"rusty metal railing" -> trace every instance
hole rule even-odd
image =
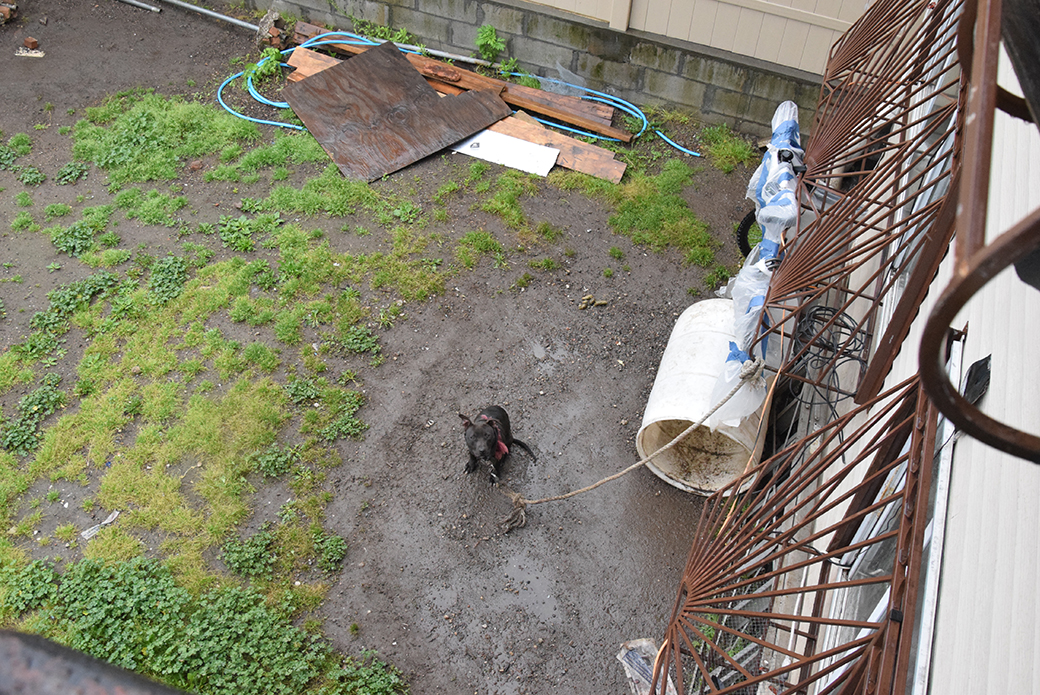
[[[954,277],[934,306],[923,331],[919,354],[920,371],[924,386],[940,411],[960,429],[975,438],[1008,453],[1040,464],[1040,437],[1005,424],[985,414],[961,395],[950,381],[942,367],[946,331],[957,314],[979,290],[1002,270],[1040,249],[1040,209],[1035,210],[989,245],[985,243],[986,218],[989,194],[990,164],[995,109],[1000,107],[1019,117],[1032,120],[1038,106],[1030,103],[1028,109],[1001,91],[996,82],[1002,11],[1002,0],[979,0],[978,5],[971,4],[962,33],[962,60],[971,70],[971,95],[965,132],[964,163],[959,195],[962,204],[956,218],[957,238]],[[1027,4],[1020,8],[1011,2],[1017,21],[1005,27],[1010,51],[1023,64],[1015,66],[1025,84],[1033,89],[1028,94],[1036,102],[1037,58],[1036,36],[1020,25],[1038,24],[1034,6]]]
[[[783,261],[774,273],[766,300],[769,334],[782,333],[788,350],[781,358],[779,373],[805,384],[832,401],[855,397],[860,404],[875,397],[898,349],[898,342],[885,351],[875,351],[877,327],[887,328],[892,311],[918,267],[924,277],[935,253],[943,253],[952,232],[947,197],[959,164],[959,122],[964,95],[957,50],[957,21],[962,9],[962,0],[903,2],[884,0],[874,3],[832,50],[799,185],[804,214],[785,240]],[[917,311],[903,309],[899,328],[906,327]],[[819,307],[827,307],[828,320],[819,321]],[[857,395],[868,376],[866,391]]]
[[[776,693],[806,692],[811,684],[817,693],[855,692],[869,675],[865,665],[875,659],[884,665],[889,688],[901,666],[904,679],[919,563],[929,491],[935,420],[915,378],[783,450],[714,495],[703,508],[666,635],[654,667],[654,693],[663,693],[667,676],[682,693],[721,693],[754,692],[758,684],[767,684]],[[866,602],[887,592],[881,613],[844,616],[840,603]],[[875,574],[850,565],[851,557],[870,557]]]

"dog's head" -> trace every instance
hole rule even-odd
[[[458,416],[462,419],[466,444],[471,454],[481,460],[500,460],[507,451],[505,444],[501,440],[500,430],[496,420],[485,418],[478,418],[475,423],[466,416],[460,412]]]

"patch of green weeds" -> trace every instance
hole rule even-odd
[[[455,251],[455,256],[464,267],[472,269],[475,265],[479,255],[501,253],[503,249],[502,245],[487,231],[474,231],[466,234],[460,239]]]
[[[74,524],[68,523],[56,527],[54,533],[55,538],[66,543],[70,543],[75,540],[77,533],[76,528]]]
[[[244,541],[234,538],[229,539],[222,547],[223,553],[222,557],[229,570],[238,575],[245,577],[269,578],[272,572],[274,562],[274,558],[271,552],[271,546],[274,540],[274,534],[270,530],[270,524],[262,524],[258,531]]]
[[[560,266],[559,262],[549,256],[540,260],[529,260],[528,263],[529,267],[545,271],[557,270]]]
[[[740,137],[725,124],[704,127],[700,133],[700,139],[706,145],[705,149],[709,160],[715,167],[726,173],[730,173],[739,165],[748,166],[760,158],[759,152],[753,145]]]
[[[340,566],[348,551],[348,545],[345,539],[340,536],[324,532],[318,524],[312,524],[312,539],[315,550],[318,556],[318,567],[326,572],[335,572],[339,570]]]
[[[255,247],[252,237],[253,229],[250,219],[243,215],[236,219],[229,216],[220,216],[219,234],[224,246],[240,252],[252,251]]]
[[[16,205],[20,207],[30,207],[34,204],[31,196],[26,192],[22,191],[16,195],[14,200]]]
[[[248,212],[269,211],[315,215],[323,213],[336,217],[346,216],[355,213],[359,207],[370,210],[376,210],[380,197],[364,182],[350,180],[345,178],[334,164],[330,164],[320,176],[308,180],[300,190],[288,185],[282,185],[275,187],[267,198],[261,201],[247,198],[242,200],[243,210]]]
[[[274,333],[277,340],[288,345],[298,345],[302,339],[302,328],[303,312],[302,308],[298,307],[292,310],[283,310],[276,315],[274,329]]]
[[[528,273],[524,273],[512,284],[512,289],[520,290],[524,289],[530,285],[534,278]]]
[[[564,232],[561,228],[557,227],[546,221],[542,221],[536,226],[535,233],[544,240],[550,242],[555,242],[564,236]]]
[[[113,95],[100,106],[87,108],[87,117],[77,123],[73,130],[73,154],[77,160],[94,163],[108,173],[110,187],[117,189],[127,183],[175,179],[183,162],[220,151],[231,142],[255,142],[261,136],[255,124],[233,116],[211,105],[186,101],[178,97],[166,98],[143,89]]]
[[[174,227],[178,223],[173,214],[187,205],[187,198],[183,196],[173,196],[154,189],[146,193],[142,193],[139,189],[132,188],[121,191],[115,198],[114,203],[117,207],[125,210],[126,219],[138,219],[142,224],[158,225],[169,227]]]
[[[295,447],[282,447],[275,443],[260,452],[252,455],[250,459],[252,469],[260,473],[265,477],[278,478],[288,473],[299,459],[299,449]]]
[[[55,182],[59,185],[75,185],[79,180],[87,178],[89,171],[89,164],[82,162],[69,162],[59,169],[55,177]]]
[[[14,231],[37,231],[41,228],[34,220],[31,214],[27,211],[20,211],[14,218],[11,223],[11,229]]]
[[[482,59],[490,63],[494,63],[501,51],[505,50],[506,46],[505,42],[497,35],[497,29],[492,25],[486,24],[481,26],[478,30],[476,38],[476,46],[480,54]]]
[[[55,247],[73,257],[78,257],[93,249],[95,245],[95,236],[106,229],[112,210],[112,206],[95,206],[82,209],[81,219],[66,227],[58,225],[42,230],[49,235]]]
[[[468,174],[465,180],[465,185],[468,186],[482,181],[483,177],[490,169],[490,165],[486,162],[480,160],[476,160],[470,163]]]
[[[339,336],[338,343],[344,349],[350,352],[359,354],[366,353],[378,354],[381,350],[378,338],[367,326],[360,325],[350,326],[350,328]]]
[[[287,163],[299,164],[326,161],[328,156],[317,141],[308,132],[284,133],[278,132],[271,144],[257,146],[242,153],[240,148],[231,156],[222,160],[226,164],[206,174],[206,181],[217,180],[239,181],[242,176],[256,174],[261,168],[276,167],[271,180],[283,180],[288,178]],[[236,157],[237,161],[231,162]]]
[[[64,217],[71,213],[72,209],[69,205],[61,203],[54,203],[46,206],[44,210],[45,221],[49,221],[57,217]]]
[[[49,373],[40,379],[40,386],[19,400],[16,417],[3,423],[0,427],[0,445],[8,452],[24,456],[35,450],[39,443],[38,426],[44,418],[64,406],[66,399],[65,393],[56,387],[62,378],[55,373]]]
[[[725,284],[732,275],[731,270],[721,265],[716,265],[704,276],[704,283],[708,289],[714,289]]]
[[[447,199],[457,193],[461,190],[461,185],[455,181],[448,181],[439,187],[433,196],[433,201],[439,205],[443,205]]]
[[[20,167],[16,177],[19,181],[28,186],[37,186],[46,181],[46,175],[42,173],[39,169],[33,166]]]
[[[120,527],[107,527],[100,530],[87,544],[83,551],[84,560],[107,564],[128,562],[141,556],[144,546],[142,541]]]
[[[177,256],[169,255],[152,264],[150,277],[148,283],[148,289],[154,302],[161,307],[181,295],[188,277],[188,263],[182,258]]]
[[[388,40],[397,43],[406,43],[410,45],[414,45],[418,42],[418,38],[402,28],[396,29],[360,18],[353,15],[348,15],[354,28],[355,32],[363,36],[384,41]]]
[[[246,364],[254,366],[264,373],[271,373],[279,368],[281,361],[276,351],[273,350],[263,343],[257,342],[252,342],[243,349],[242,357]]]
[[[526,216],[520,204],[521,197],[525,195],[532,196],[537,192],[537,186],[530,175],[514,170],[508,170],[500,175],[496,180],[491,197],[479,204],[479,208],[484,211],[501,217],[508,226],[520,230],[526,228]]]
[[[693,172],[686,163],[678,159],[669,159],[663,166],[660,174],[654,177],[636,173],[625,183],[619,186],[602,187],[593,177],[577,174],[553,178],[553,183],[567,190],[578,188],[588,193],[603,196],[615,206],[615,213],[608,219],[614,230],[629,237],[634,243],[647,246],[656,251],[671,247],[679,249],[687,264],[707,265],[714,261],[714,250],[719,244],[708,232],[706,224],[695,217],[681,195],[683,188],[691,183]]]
[[[286,695],[304,692],[310,684],[321,683],[322,695],[390,695],[408,692],[401,673],[366,652],[356,659],[339,657],[322,639],[292,626],[293,612],[308,604],[305,591],[284,592],[279,600],[269,602],[255,590],[224,586],[195,595],[179,585],[168,567],[140,557],[131,561],[104,563],[89,559],[70,564],[59,576],[49,563],[40,562],[25,566],[5,564],[0,582],[4,589],[3,616],[13,622],[30,617],[29,612],[45,608],[51,619],[40,625],[42,634],[65,645],[178,688],[201,692],[233,692],[249,695],[268,693]]]
[[[31,153],[32,147],[32,140],[26,133],[18,133],[10,137],[6,146],[18,157],[25,156]]]

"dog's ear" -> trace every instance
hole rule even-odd
[[[461,413],[458,413],[459,417],[463,420],[463,424],[464,430],[469,428],[473,426],[472,423],[467,416]]]

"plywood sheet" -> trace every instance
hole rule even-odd
[[[503,100],[517,108],[527,109],[578,127],[625,142],[631,141],[632,133],[611,126],[614,109],[608,105],[571,96],[558,95],[500,80],[446,64],[427,57],[409,53],[405,57],[416,69],[430,80],[438,80],[463,89],[499,89]],[[320,27],[297,21],[295,28],[296,40],[301,41],[324,32]],[[326,47],[352,54],[367,52],[367,47],[348,44],[332,44]]]
[[[405,57],[389,42],[286,86],[284,93],[287,101],[347,178],[372,181],[464,139],[509,114],[510,108],[494,92],[475,90],[442,99],[411,66]]]

